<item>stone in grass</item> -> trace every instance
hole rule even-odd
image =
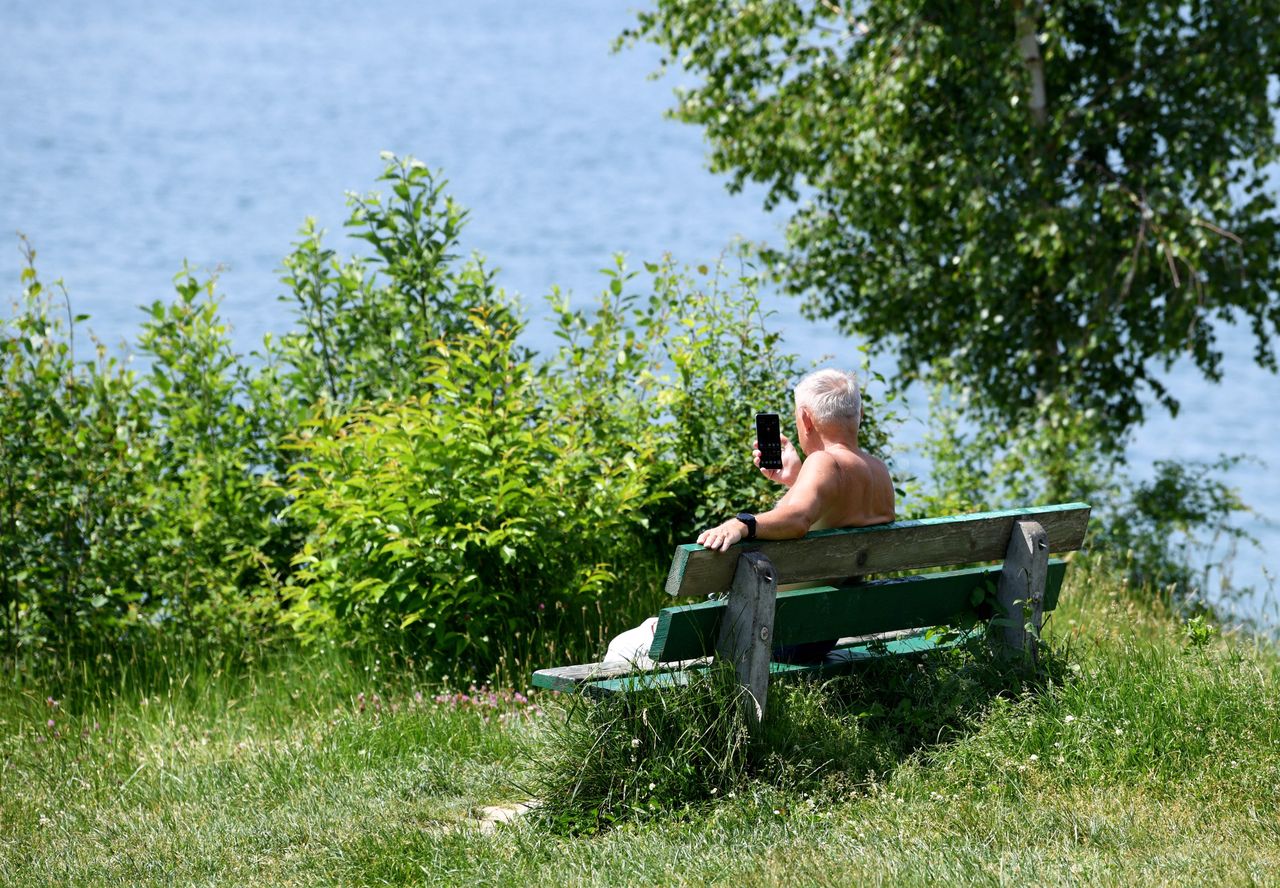
[[[499,824],[513,822],[538,806],[539,803],[535,800],[524,802],[517,802],[501,805],[483,806],[477,809],[476,817],[479,822],[479,827],[482,832],[489,833],[493,832]]]

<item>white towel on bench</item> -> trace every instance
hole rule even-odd
[[[611,640],[604,658],[603,663],[620,663],[630,664],[639,669],[650,669],[656,664],[648,655],[653,640],[658,618],[652,617],[647,619],[638,626],[619,634]]]

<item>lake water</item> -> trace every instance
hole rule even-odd
[[[44,278],[64,278],[77,311],[92,314],[92,327],[111,344],[134,337],[141,316],[136,306],[171,295],[171,281],[184,259],[201,269],[219,268],[225,314],[245,352],[289,322],[289,309],[279,302],[278,268],[305,216],[314,216],[339,239],[345,214],[344,191],[371,189],[383,149],[416,156],[445,171],[453,195],[473,212],[463,243],[500,268],[499,283],[526,296],[536,346],[541,297],[557,284],[585,303],[602,284],[598,271],[623,251],[634,265],[668,251],[691,264],[715,258],[734,237],[777,241],[783,218],[763,213],[758,189],[731,196],[706,169],[700,131],[662,119],[678,76],[650,81],[657,55],[646,47],[611,55],[610,42],[633,18],[627,7],[596,0],[341,3],[330,0],[174,4],[133,0],[39,4],[0,0],[0,296],[18,295],[21,262],[15,229],[32,238]],[[1185,405],[1177,421],[1159,415],[1140,431],[1130,452],[1135,473],[1146,476],[1157,459],[1249,453],[1269,463],[1242,465],[1230,477],[1259,514],[1246,527],[1262,541],[1262,551],[1243,548],[1227,567],[1236,582],[1265,589],[1272,582],[1265,556],[1280,549],[1280,381],[1251,364],[1248,337],[1228,328],[1225,383],[1212,386],[1183,366],[1168,376]],[[856,365],[851,344],[827,325],[804,322],[790,299],[772,298],[792,349]],[[1275,596],[1260,593],[1239,604],[1242,611],[1275,619]]]

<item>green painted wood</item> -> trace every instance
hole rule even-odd
[[[665,590],[675,597],[719,595],[729,589],[740,553],[759,550],[771,559],[779,584],[806,583],[818,584],[861,575],[999,560],[1004,559],[1015,520],[1026,518],[1039,522],[1047,533],[1051,552],[1058,553],[1081,548],[1091,508],[1081,503],[897,522],[867,527],[815,531],[798,540],[741,542],[722,554],[693,543],[678,546],[668,576]]]
[[[973,592],[986,583],[997,584],[1002,568],[997,565],[874,581],[842,588],[826,586],[780,592],[777,596],[773,636],[775,646],[952,623],[976,615],[971,600]],[[726,604],[724,599],[662,609],[649,655],[656,663],[677,661],[712,655]],[[1044,603],[1045,611],[1055,608],[1067,564],[1060,559],[1050,560]]]
[[[562,691],[572,690],[583,683],[620,677],[632,674],[636,670],[631,663],[592,663],[542,669],[534,672],[532,681],[534,687]],[[705,665],[705,661],[672,663],[665,668],[669,669],[681,666]]]
[[[772,566],[765,556],[755,551],[741,554],[723,616],[719,623],[715,653],[716,661],[732,665],[739,685],[748,692],[741,700],[748,713],[748,724],[753,730],[762,721],[767,703],[776,609],[777,586]]]
[[[823,677],[847,673],[861,664],[881,658],[925,653],[963,643],[963,637],[939,643],[921,634],[889,641],[881,645],[863,643],[833,650],[822,662],[801,664],[770,663],[770,678],[785,679],[804,676]],[[588,682],[580,686],[581,691],[593,696],[603,696],[687,685],[707,669],[706,664],[676,671],[634,673],[628,676]]]

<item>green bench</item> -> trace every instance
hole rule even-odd
[[[816,531],[799,540],[742,542],[723,554],[692,544],[678,546],[665,587],[673,597],[703,600],[661,609],[649,655],[656,665],[648,670],[625,664],[591,663],[539,670],[532,676],[535,687],[602,695],[685,683],[715,657],[732,661],[740,684],[750,692],[756,721],[763,717],[769,678],[840,673],[868,659],[927,651],[945,642],[925,628],[982,621],[996,650],[1035,661],[1042,614],[1055,608],[1066,565],[1049,555],[1080,549],[1091,509],[1084,503],[896,522],[863,528]],[[818,663],[771,662],[773,648],[835,638],[846,640]],[[863,576],[994,561],[1000,564],[863,581]],[[778,592],[778,585],[803,586]]]

